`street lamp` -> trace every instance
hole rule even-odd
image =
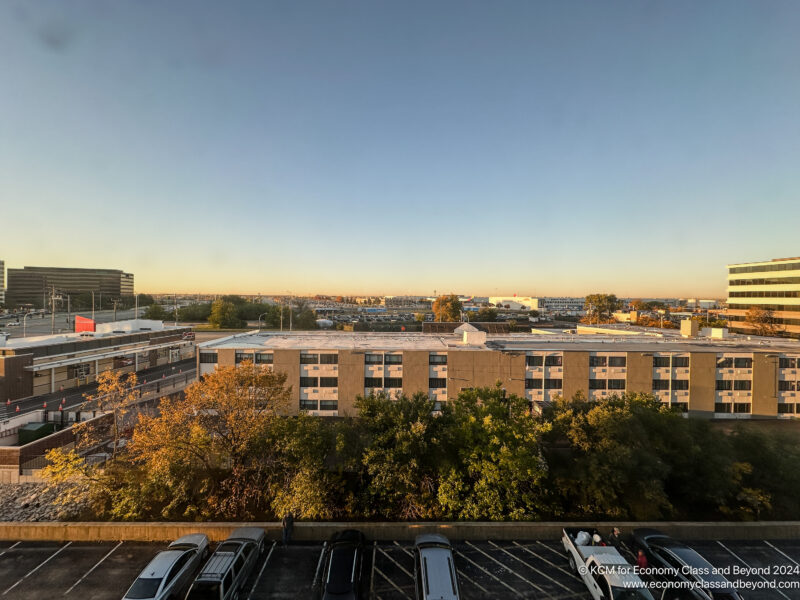
[[[29,314],[30,313],[25,313],[23,316],[23,338],[26,337],[26,319],[28,318]]]
[[[261,318],[267,315],[269,313],[265,312],[260,315],[259,314],[258,321],[258,326],[260,330],[260,326]]]

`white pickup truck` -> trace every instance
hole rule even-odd
[[[655,600],[639,576],[634,573],[634,569],[614,546],[592,545],[592,537],[588,530],[577,528],[563,528],[562,543],[567,554],[570,566],[584,582],[594,600]]]

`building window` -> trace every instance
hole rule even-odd
[[[372,354],[365,354],[365,364],[370,365],[383,365],[383,354]]]
[[[716,391],[727,391],[732,390],[732,380],[716,380]]]
[[[689,356],[674,356],[672,362],[673,368],[685,368],[689,367]]]
[[[607,387],[607,379],[589,379],[589,390],[605,390]]]
[[[733,357],[722,357],[717,359],[717,368],[733,368]]]
[[[672,390],[675,391],[675,390],[684,391],[689,389],[689,380],[673,379],[672,382]]]
[[[751,413],[751,403],[734,403],[733,408],[733,413]]]
[[[562,378],[556,378],[552,379],[547,377],[544,381],[544,387],[546,390],[555,389],[562,389]],[[559,358],[561,357],[556,357]]]
[[[525,389],[543,389],[543,380],[540,378],[526,378],[525,381]]]
[[[320,364],[338,364],[338,354],[320,354]]]
[[[653,359],[653,364],[654,368],[670,367],[670,356],[655,356]]]
[[[338,410],[338,400],[320,400],[320,410]]]
[[[613,356],[608,358],[608,363],[609,367],[626,367],[626,356]]]
[[[254,362],[254,358],[252,353],[240,352],[235,352],[235,364],[239,364],[246,361]]]
[[[273,364],[274,358],[273,353],[255,353],[255,364]]]
[[[365,377],[364,382],[364,388],[383,388],[383,378],[377,377]]]
[[[789,368],[793,369],[796,368],[797,362],[797,358],[781,357],[779,360],[779,368]]]
[[[686,402],[672,402],[670,406],[673,408],[677,409],[679,412],[684,413],[688,412],[688,403]]]
[[[626,386],[626,379],[608,379],[608,389],[619,390],[624,390]]]
[[[391,365],[399,365],[403,362],[402,358],[402,354],[385,354],[384,357],[384,364]]]
[[[320,377],[319,386],[325,388],[334,388],[338,387],[338,377]]]
[[[589,367],[606,367],[608,360],[606,356],[589,356]]]
[[[429,388],[435,389],[446,388],[447,384],[446,378],[429,378]]]
[[[734,390],[741,391],[747,391],[751,390],[752,386],[752,382],[749,380],[734,380]]]
[[[447,365],[447,355],[429,354],[429,365]]]
[[[300,377],[300,387],[318,387],[318,383],[319,379],[318,377]]]
[[[201,352],[200,355],[200,360],[199,358],[201,364],[216,364],[218,361],[218,356],[216,352]]]
[[[545,366],[562,366],[563,362],[563,357],[560,355],[550,355],[545,357],[545,363],[544,361]]]
[[[728,403],[715,403],[714,413],[731,413],[732,405]]]
[[[779,403],[777,407],[778,409],[778,414],[791,414],[795,413],[795,403]]]
[[[753,359],[749,357],[738,357],[734,359],[734,364],[735,368],[752,368],[752,363]]]
[[[781,380],[778,382],[778,386],[779,391],[795,391],[796,385],[794,381],[789,381]]]
[[[388,377],[384,379],[384,388],[402,388],[402,378],[394,378]]]
[[[314,400],[300,399],[300,410],[318,410],[318,400]]]
[[[301,353],[300,356],[300,364],[319,364],[319,354]]]
[[[531,367],[541,367],[543,364],[543,356],[539,355],[537,356],[526,356],[526,366]]]
[[[657,379],[653,379],[652,384],[652,389],[655,391],[662,391],[670,389],[670,384],[669,380]]]
[[[69,365],[67,369],[68,374],[68,378],[79,378],[88,377],[91,372],[91,367],[90,363],[80,363],[82,364]]]

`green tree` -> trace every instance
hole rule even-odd
[[[753,327],[756,335],[765,336],[770,336],[775,335],[778,331],[777,321],[772,310],[756,306],[752,306],[748,311],[746,317],[746,323]]]
[[[238,328],[244,326],[243,321],[237,316],[236,307],[233,303],[222,300],[216,300],[211,307],[211,312],[208,321],[213,327],[220,328]]]
[[[229,302],[237,306],[243,305],[249,303],[246,299],[238,295],[223,295],[220,299],[225,302]]]
[[[497,309],[486,307],[481,307],[473,320],[477,322],[493,322],[497,321],[497,317],[498,313]]]
[[[614,294],[602,294],[597,293],[585,296],[585,308],[588,312],[587,319],[590,322],[608,322],[611,318],[612,313],[621,307],[621,303]]]
[[[212,306],[211,303],[202,303],[198,304],[192,304],[178,309],[178,320],[185,323],[188,322],[202,322],[207,321],[211,313]]]
[[[143,312],[142,318],[156,320],[165,321],[174,318],[174,313],[166,311],[161,304],[152,304]]]
[[[432,308],[435,316],[435,320],[439,322],[456,322],[460,321],[460,314],[463,306],[457,296],[453,294],[440,296],[433,302]]]

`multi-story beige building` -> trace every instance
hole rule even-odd
[[[509,392],[528,399],[533,409],[558,396],[571,397],[580,391],[590,400],[624,392],[647,392],[693,416],[712,418],[787,417],[800,416],[800,345],[789,340],[777,340],[767,345],[736,338],[721,340],[641,337],[630,339],[599,335],[589,337],[564,335],[542,336],[527,334],[488,335],[482,332],[443,335],[435,334],[314,332],[286,334],[255,332],[215,340],[198,345],[198,373],[202,376],[219,366],[232,366],[245,361],[268,365],[287,374],[292,390],[292,414],[302,410],[321,415],[353,416],[355,397],[375,391],[411,394],[421,391],[437,401],[453,400],[462,389],[499,385]]]
[[[742,333],[754,333],[754,327],[747,322],[747,313],[753,306],[771,310],[776,321],[776,333],[793,337],[800,337],[800,257],[776,259],[770,261],[728,265],[728,293],[726,313],[730,329]]]

